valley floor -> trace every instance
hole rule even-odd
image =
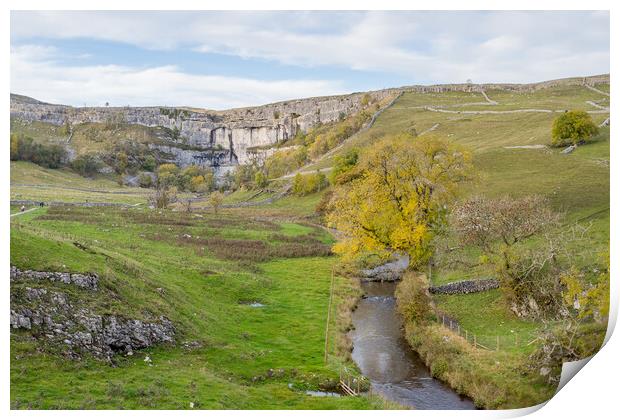
[[[45,284],[44,288],[65,293],[100,314],[117,314],[141,320],[164,315],[177,327],[176,345],[161,345],[113,357],[113,364],[84,355],[81,360],[68,360],[61,355],[64,345],[36,339],[27,331],[11,330],[11,404],[13,408],[289,408],[362,409],[394,407],[375,397],[311,397],[304,391],[335,388],[343,364],[352,369],[345,337],[349,311],[360,293],[354,281],[335,276],[334,291],[336,309],[331,317],[328,364],[324,363],[325,333],[332,269],[337,260],[326,252],[334,239],[317,225],[315,209],[322,193],[297,198],[291,195],[253,207],[223,208],[218,215],[205,211],[187,213],[146,209],[150,190],[117,186],[111,178],[86,179],[64,170],[47,170],[25,162],[11,162],[11,200],[101,201],[140,206],[119,208],[47,207],[19,215],[19,205],[11,208],[11,250],[11,264],[23,269],[100,273],[102,287],[95,293],[78,290],[70,285]],[[510,148],[548,144],[554,113],[450,114],[424,109],[429,106],[472,111],[491,109],[508,111],[523,108],[569,109],[579,107],[601,112],[587,101],[608,107],[608,100],[585,87],[557,88],[529,94],[486,92],[492,104],[479,93],[405,94],[378,118],[374,127],[344,143],[338,152],[369,147],[380,137],[412,129],[425,135],[437,135],[469,148],[480,177],[462,195],[483,194],[490,197],[540,194],[548,198],[553,208],[564,213],[565,224],[578,222],[587,228],[592,263],[609,248],[609,128],[604,126],[595,141],[568,154],[549,148]],[[459,351],[458,365],[482,370],[476,386],[508,386],[512,391],[478,404],[491,408],[539,402],[553,394],[548,387],[521,375],[519,370],[537,344],[532,344],[542,324],[516,318],[506,307],[499,290],[474,294],[435,297],[439,309],[490,347],[502,336],[499,351],[469,353],[461,344],[442,353],[432,349],[450,332],[435,324],[423,343],[409,326],[408,338],[430,365]],[[439,257],[430,282],[436,285],[452,281],[488,276],[487,272],[449,265]],[[272,198],[272,193],[237,192],[226,198],[225,205]],[[436,374],[457,386],[471,377],[446,374],[446,363],[436,363]],[[308,170],[333,167],[335,153],[310,165]],[[14,282],[10,288],[15,296],[34,284]],[[609,114],[592,114],[597,123],[603,122]],[[480,256],[470,251],[469,263]]]

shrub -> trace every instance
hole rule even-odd
[[[153,186],[153,180],[151,176],[149,174],[145,173],[141,173],[138,178],[138,184],[143,188],[149,188]]]
[[[256,187],[259,188],[263,188],[267,186],[268,184],[268,179],[266,175],[265,175],[263,171],[257,171],[254,176],[254,182]]]
[[[361,97],[360,104],[364,107],[368,106],[370,103],[372,98],[371,98],[370,94],[366,93]]]
[[[593,122],[589,114],[584,111],[568,111],[554,119],[552,130],[552,146],[561,147],[576,144],[581,141],[586,141],[598,133],[598,128]]]
[[[352,172],[353,167],[354,169],[358,161],[358,151],[354,149],[349,151],[345,154],[335,158],[335,164],[330,175],[330,181],[334,184],[343,184],[350,181],[354,178]]]
[[[176,164],[170,163],[165,163],[167,164],[162,164],[158,167],[157,172],[158,174],[162,173],[167,172],[174,174],[178,173],[179,169]]]
[[[303,175],[299,173],[294,177],[292,190],[295,195],[302,196],[307,195],[316,192],[320,191],[328,186],[328,182],[324,174],[317,170],[314,174]]]
[[[219,209],[223,202],[224,198],[224,194],[218,191],[214,191],[209,195],[208,200],[209,205],[213,208],[215,214],[216,213],[217,214]]]
[[[402,280],[397,287],[395,295],[397,300],[397,309],[400,315],[407,321],[412,321],[420,324],[425,323],[430,319],[432,315],[430,303],[430,298],[427,291],[428,287],[428,283],[426,277],[422,274],[410,272],[406,272]]]
[[[190,181],[190,190],[193,192],[203,192],[207,191],[207,186],[205,180],[205,179],[202,175],[198,175],[193,177],[192,177]]]
[[[10,160],[19,160],[30,161],[39,165],[54,169],[61,167],[66,160],[66,150],[60,145],[47,145],[35,143],[33,139],[19,134],[10,134]]]
[[[97,156],[92,154],[84,154],[77,157],[71,164],[72,169],[78,173],[83,176],[94,176],[101,167],[101,162]]]
[[[166,209],[173,200],[174,202],[175,194],[174,190],[162,187],[158,187],[150,199],[152,205],[159,209]]]
[[[151,155],[149,155],[145,157],[143,162],[142,163],[142,169],[143,169],[150,172],[154,170],[156,166],[156,162],[155,158]]]
[[[323,216],[331,211],[332,211],[331,204],[331,200],[333,196],[333,190],[327,190],[322,196],[320,200],[317,204],[315,208],[315,212],[322,216]]]

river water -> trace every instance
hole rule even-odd
[[[378,392],[388,399],[416,409],[474,409],[473,401],[461,396],[442,382],[431,377],[430,372],[418,355],[411,348],[404,338],[401,321],[396,312],[394,294],[396,283],[390,282],[361,282],[365,295],[352,315],[353,324],[355,328],[351,333],[354,348],[351,356],[360,369],[363,375],[370,379],[373,392]]]

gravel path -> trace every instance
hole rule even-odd
[[[22,215],[31,212],[38,209],[35,207],[24,211],[19,211],[21,212],[11,214],[10,217],[12,217]]]
[[[600,90],[592,86],[585,84],[584,85],[585,87],[593,91],[608,97],[610,97],[610,94]]]
[[[527,113],[562,113],[566,110],[558,110],[538,109],[534,108],[510,110],[494,111],[489,110],[477,111],[464,110],[460,111],[453,110],[441,109],[430,107],[424,107],[424,109],[429,111],[442,113],[457,114],[471,114],[475,115],[480,114],[480,115],[487,114],[504,114]],[[588,113],[593,114],[598,114],[607,113],[610,111],[606,110],[601,110],[587,111]]]
[[[485,99],[488,103],[494,105],[498,105],[498,102],[494,101],[489,98],[484,90],[481,91],[481,92]]]

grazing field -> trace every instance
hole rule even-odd
[[[331,239],[323,230],[294,223],[250,220],[232,215],[184,214],[138,210],[67,208],[58,207],[23,216],[11,226],[11,264],[24,268],[81,272],[89,271],[102,273],[101,287],[97,293],[79,291],[68,285],[45,285],[51,290],[60,290],[87,301],[89,308],[101,313],[112,313],[144,319],[156,315],[166,315],[177,328],[177,346],[161,346],[114,358],[113,365],[87,357],[70,363],[39,341],[33,341],[29,333],[13,332],[11,338],[11,405],[15,408],[191,408],[239,408],[378,408],[384,406],[381,400],[362,398],[326,398],[306,396],[304,390],[334,390],[342,358],[332,353],[328,366],[323,363],[324,335],[333,257],[327,256]],[[358,293],[350,280],[337,277],[335,283],[336,294],[344,300]],[[196,348],[183,346],[184,342],[197,342]],[[332,327],[334,343],[338,330]],[[143,361],[148,354],[152,364]]]

